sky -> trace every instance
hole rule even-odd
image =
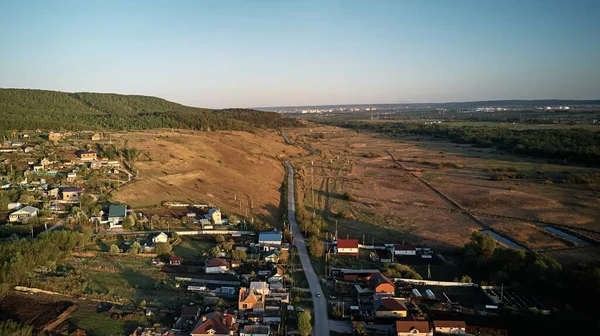
[[[2,0],[0,4],[0,87],[47,89],[74,92],[107,92],[157,96],[187,105],[212,108],[341,104],[436,102],[508,99],[600,99],[600,1],[594,0],[466,0],[386,1],[321,0],[315,1],[284,0],[208,1],[54,0],[50,1]]]

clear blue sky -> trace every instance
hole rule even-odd
[[[600,99],[600,0],[494,0],[358,1],[344,0],[164,1],[90,0],[54,1],[1,0],[0,8],[0,87],[34,88],[67,91],[89,91],[152,95],[193,106],[212,107],[463,101],[468,100],[557,98],[572,99]]]

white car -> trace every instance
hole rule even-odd
[[[323,297],[322,296],[321,293],[318,293],[317,296],[319,298]]]

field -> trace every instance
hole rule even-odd
[[[290,156],[297,156],[303,150],[285,145],[278,132],[261,130],[254,134],[243,132],[200,132],[179,130],[174,132],[163,131],[133,132],[117,134],[121,141],[145,153],[134,165],[139,174],[133,183],[123,187],[117,192],[116,199],[136,208],[153,207],[159,205],[164,201],[180,201],[198,204],[213,204],[226,213],[235,213],[239,215],[256,217],[268,221],[279,217],[280,189],[283,181],[284,171],[281,160]]]
[[[586,167],[551,164],[541,159],[527,158],[486,149],[418,138],[392,139],[380,134],[363,133],[332,127],[320,127],[291,132],[292,139],[300,144],[309,144],[318,151],[317,155],[294,161],[299,172],[298,185],[303,204],[310,213],[314,212],[327,219],[330,232],[334,231],[337,219],[339,236],[362,240],[365,234],[366,242],[427,244],[441,251],[452,251],[468,242],[472,231],[489,228],[531,250],[552,252],[565,262],[556,252],[573,250],[580,254],[593,253],[598,261],[598,251],[593,247],[584,247],[542,230],[541,226],[549,224],[589,237],[600,235],[600,228],[595,220],[600,203],[600,187],[596,184],[580,184],[566,183],[562,178],[571,174],[583,174],[598,173],[599,169]],[[525,177],[494,180],[493,175],[498,172],[514,171]],[[481,222],[472,219],[466,213],[476,216]]]
[[[43,295],[37,295],[33,296],[16,292],[12,292],[0,301],[0,320],[11,319],[33,327],[37,330],[41,330],[47,325],[55,320],[63,312],[74,304],[64,298],[55,298]]]

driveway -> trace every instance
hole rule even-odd
[[[314,326],[311,334],[320,336],[325,335],[329,335],[329,328],[327,306],[327,302],[324,296],[319,279],[314,270],[310,261],[304,238],[303,238],[296,222],[294,183],[294,171],[288,159],[286,163],[288,170],[288,219],[290,223],[294,240],[294,244],[298,250],[298,255],[302,265],[312,294],[312,298],[314,309]],[[316,297],[320,292],[321,298]]]

